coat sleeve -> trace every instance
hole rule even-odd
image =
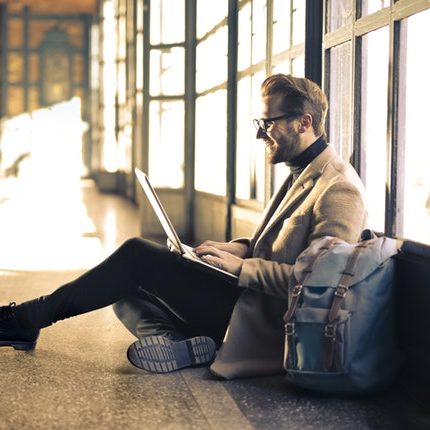
[[[312,209],[309,234],[306,242],[308,246],[314,240],[327,236],[337,237],[351,243],[358,241],[362,230],[365,226],[366,218],[366,212],[362,194],[352,183],[346,181],[335,183],[326,189],[317,199]],[[239,278],[238,286],[247,287],[260,292],[284,299],[288,298],[288,287],[292,281],[294,265],[261,258],[249,258],[244,260]],[[294,260],[304,249],[298,249]]]

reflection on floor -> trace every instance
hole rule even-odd
[[[125,351],[134,338],[123,327],[109,307],[61,322],[43,330],[36,352],[28,353],[0,347],[0,399],[0,429],[200,429],[246,430],[251,429],[387,429],[403,428],[395,413],[398,404],[392,398],[376,397],[365,399],[337,399],[303,393],[286,384],[283,377],[261,378],[227,382],[215,380],[206,368],[190,369],[166,375],[153,375],[132,367],[126,359]],[[135,206],[115,196],[98,194],[92,183],[87,181],[51,188],[46,185],[43,192],[21,183],[1,180],[0,187],[0,302],[21,301],[45,294],[76,276],[109,253],[124,240],[138,233],[138,216]]]

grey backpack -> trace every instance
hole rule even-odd
[[[353,245],[334,237],[325,237],[314,242],[297,258],[294,270],[295,283],[289,289],[289,308],[284,317],[286,334],[284,364],[289,381],[305,388],[331,393],[358,393],[382,389],[392,382],[397,373],[401,361],[395,334],[395,306],[394,297],[395,277],[393,256],[399,251],[396,239],[375,236],[370,230],[364,230],[362,237],[367,239]]]

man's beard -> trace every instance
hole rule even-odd
[[[290,130],[289,134],[284,140],[279,142],[275,142],[271,139],[265,139],[266,146],[266,150],[268,154],[268,160],[270,164],[275,164],[289,161],[298,156],[297,150],[299,142],[299,134],[294,131],[295,130]]]

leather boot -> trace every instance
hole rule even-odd
[[[0,347],[5,346],[10,346],[17,350],[24,350],[28,351],[34,349],[39,335],[40,329],[22,327],[17,321],[14,309],[16,303],[12,302],[7,306],[0,306]]]

